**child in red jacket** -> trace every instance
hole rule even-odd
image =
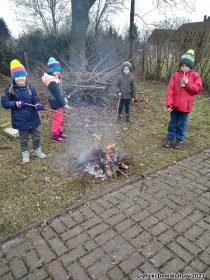
[[[182,148],[183,142],[186,132],[186,127],[188,119],[188,116],[192,108],[194,96],[198,94],[202,91],[202,83],[201,78],[199,74],[193,70],[194,66],[194,50],[189,50],[181,57],[180,64],[180,68],[172,75],[167,88],[165,102],[167,110],[170,112],[170,120],[168,124],[168,128],[167,141],[165,147],[169,148],[172,147],[174,138],[176,137],[176,141],[175,148]]]

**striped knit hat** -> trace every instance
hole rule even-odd
[[[47,64],[48,68],[48,73],[51,74],[56,71],[61,71],[61,67],[58,61],[55,60],[55,58],[51,57],[48,62]]]
[[[12,60],[10,64],[10,66],[11,78],[14,79],[19,76],[25,76],[26,78],[28,77],[27,74],[26,70],[22,64],[17,60]]]

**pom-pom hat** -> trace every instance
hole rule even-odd
[[[10,66],[11,78],[14,79],[19,76],[25,76],[27,79],[27,73],[25,67],[17,60],[13,60],[10,62]]]
[[[61,67],[58,61],[56,61],[56,59],[52,57],[51,57],[48,62],[47,64],[48,68],[48,73],[51,74],[56,71],[60,71],[61,73]]]
[[[195,59],[194,54],[194,50],[188,50],[187,52],[183,54],[180,61],[180,67],[181,65],[181,64],[185,64],[192,69],[194,68],[194,61]]]
[[[124,67],[128,67],[130,70],[131,72],[132,70],[132,66],[130,62],[124,62],[121,67],[121,71],[123,72]]]

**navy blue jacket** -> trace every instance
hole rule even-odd
[[[20,108],[17,108],[16,103],[16,101],[24,101],[27,103],[35,105],[39,103],[40,103],[40,101],[37,95],[35,88],[31,85],[28,86],[32,94],[33,95],[29,95],[28,91],[27,86],[18,86],[14,84],[13,87],[14,94],[9,93],[9,89],[11,85],[7,86],[5,90],[5,94],[1,97],[1,103],[3,108],[7,109],[11,109],[12,128],[22,130],[32,129],[38,127],[41,123],[40,118],[38,112],[35,107],[29,106],[24,107]]]

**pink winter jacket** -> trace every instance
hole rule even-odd
[[[183,112],[190,112],[192,108],[194,98],[194,94],[195,95],[199,94],[202,90],[202,83],[200,75],[198,73],[191,69],[185,74],[188,78],[188,82],[184,88],[183,89],[180,85],[180,79],[184,77],[183,71],[179,69],[172,75],[167,88],[165,102],[167,108],[171,108],[176,109]]]

